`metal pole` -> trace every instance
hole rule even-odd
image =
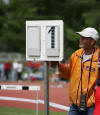
[[[39,109],[39,105],[38,107],[39,101],[39,89],[37,89],[37,95],[36,108],[36,115],[38,115],[39,111],[38,113]]]
[[[46,60],[45,65],[44,78],[44,115],[49,115],[49,64]]]

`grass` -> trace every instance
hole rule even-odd
[[[36,115],[36,111],[28,109],[23,109],[15,108],[1,107],[0,108],[0,115]],[[65,112],[58,112],[50,111],[50,115],[69,115]],[[39,115],[44,115],[44,111],[39,111]]]

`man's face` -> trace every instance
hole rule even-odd
[[[80,48],[88,49],[93,45],[91,43],[92,39],[87,37],[80,36],[79,45]]]

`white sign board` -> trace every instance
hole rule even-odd
[[[26,21],[26,60],[29,61],[35,61],[33,60],[38,61],[61,61],[63,58],[63,21],[61,20],[48,20],[46,21]]]

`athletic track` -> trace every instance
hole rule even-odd
[[[25,90],[21,91],[7,90],[0,90],[0,106],[8,107],[25,108],[30,109],[34,109],[35,111],[36,107],[36,91],[29,91]],[[50,110],[55,111],[64,112],[68,111],[69,107],[71,103],[69,100],[69,83],[65,82],[61,82],[62,86],[61,88],[57,88],[56,84],[55,87],[51,87],[51,84],[49,84],[49,98],[50,106]],[[19,83],[13,82],[0,82],[0,85],[5,85],[3,84],[8,85],[8,84],[11,85],[33,85],[40,86],[39,97],[39,110],[44,110],[44,85],[43,81],[36,81],[32,82],[17,82]]]

